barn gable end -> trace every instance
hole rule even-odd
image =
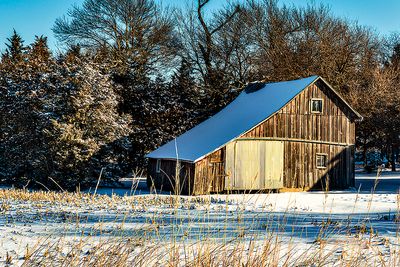
[[[271,137],[318,141],[328,143],[355,144],[355,130],[354,123],[357,118],[351,110],[339,99],[333,94],[324,82],[320,80],[310,85],[274,114],[246,132],[239,138],[254,137]],[[312,113],[310,110],[310,101],[313,99],[321,99],[323,102],[323,113]]]

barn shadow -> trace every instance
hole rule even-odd
[[[361,194],[369,194],[373,193],[388,194],[398,194],[400,191],[400,172],[384,171],[380,173],[376,171],[372,173],[368,173],[361,171],[356,172],[354,166],[347,166],[347,161],[345,164],[341,163],[341,159],[345,158],[346,151],[344,148],[342,151],[329,161],[328,166],[331,166],[319,179],[315,185],[309,191],[330,191],[330,193],[344,194],[347,192],[353,193],[355,191]],[[340,176],[340,168],[344,167],[342,166],[351,168],[354,178],[352,178],[346,182]],[[334,179],[338,177],[340,179]],[[347,191],[341,191],[343,190],[349,190]]]
[[[355,186],[355,181],[354,177],[355,169],[353,164],[351,164],[352,160],[346,160],[348,155],[345,147],[343,149],[328,161],[327,164],[328,167],[323,169],[317,169],[316,174],[318,177],[317,181],[306,191],[323,191],[342,190],[352,188]]]
[[[357,172],[355,182],[355,188],[362,193],[372,193],[370,192],[385,194],[400,194],[400,172],[383,171],[383,172],[379,174],[375,173],[370,174],[363,172]]]

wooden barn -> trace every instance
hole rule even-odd
[[[321,189],[325,190],[347,188],[354,185],[354,163],[355,121],[363,119],[324,79],[316,75],[303,79],[272,83],[250,83],[238,97],[218,113],[166,144],[147,155],[149,159],[148,172],[148,184],[158,189],[173,190],[180,193],[193,195],[241,190],[264,190],[293,188],[302,190]]]

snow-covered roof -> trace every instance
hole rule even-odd
[[[260,89],[252,90],[243,90],[239,96],[218,113],[184,133],[178,137],[146,155],[146,157],[151,158],[176,159],[190,161],[196,162],[208,154],[218,149],[226,144],[230,141],[238,137],[278,111],[303,90],[318,79],[323,79],[318,76],[313,76],[296,80],[263,84]]]

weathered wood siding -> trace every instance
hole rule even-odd
[[[331,142],[336,143],[351,144],[355,144],[355,127],[354,118],[351,111],[327,88],[325,84],[318,82],[307,88],[297,96],[273,116],[252,129],[241,137],[272,137]],[[310,113],[310,102],[312,98],[318,98],[323,100],[323,112],[320,114]]]
[[[224,166],[225,164],[225,147],[212,153],[211,154],[195,163],[195,170],[193,187],[193,191],[192,191],[194,195],[200,194],[204,194],[212,192],[220,192],[224,190],[225,170]]]
[[[285,142],[284,153],[284,186],[290,188],[314,188],[322,185],[329,178],[329,188],[344,188],[353,185],[354,181],[353,155],[351,151],[355,142],[355,124],[353,114],[323,83],[317,82],[307,88],[274,115],[268,119],[244,134],[241,138],[281,140]],[[310,101],[314,98],[323,99],[323,113],[310,113]],[[328,165],[326,169],[317,169],[316,164],[316,153],[326,153],[328,157]]]
[[[162,190],[168,190],[176,192],[175,190],[179,190],[177,192],[184,194],[191,194],[194,176],[194,163],[183,161],[179,161],[179,168],[180,172],[179,179],[179,185],[180,186],[176,187],[176,161],[163,159],[161,161],[160,172],[156,172],[157,159],[149,159],[147,175],[147,182],[149,187],[153,186],[157,189]]]
[[[346,188],[350,186],[354,186],[354,170],[352,158],[352,146],[344,146],[321,144],[301,142],[297,142],[285,141],[284,174],[284,187],[289,188],[314,189],[337,189]],[[328,164],[326,168],[317,168],[316,158],[318,153],[322,153],[327,155]]]

